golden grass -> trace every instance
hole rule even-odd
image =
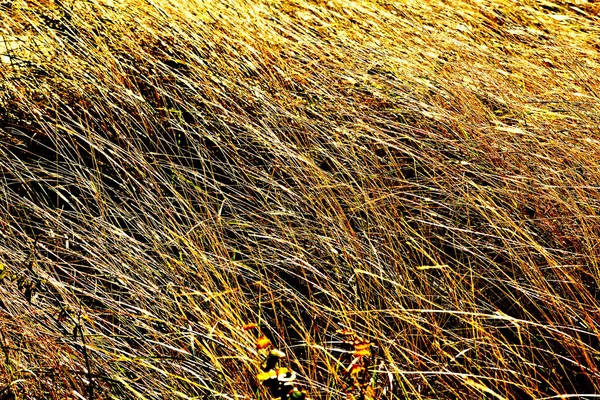
[[[0,258],[0,398],[95,399],[210,399],[267,398],[268,392],[259,384],[260,358],[252,336],[240,327],[257,320],[312,399],[344,399],[345,370],[352,357],[337,330],[350,329],[372,342],[373,397],[384,399],[534,399],[589,398],[600,392],[600,289],[600,79],[599,4],[583,0],[557,1],[460,0],[455,1],[311,0],[252,1],[150,0],[35,1],[9,0],[0,4]]]

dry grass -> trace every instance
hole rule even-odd
[[[375,397],[382,399],[515,399],[591,398],[600,393],[600,99],[600,4],[583,0],[559,1],[460,0],[455,1],[311,0],[252,1],[150,0],[31,1],[9,0],[0,5],[0,276],[0,399],[155,399],[268,398],[268,391],[256,380],[260,362],[253,337],[240,327],[258,320],[312,399],[343,399],[344,371],[350,359],[338,329],[351,329],[371,342]]]

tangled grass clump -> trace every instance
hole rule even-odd
[[[289,389],[292,376],[297,396],[315,399],[377,398],[382,399],[532,399],[585,398],[600,394],[600,31],[598,2],[583,0],[404,0],[229,0],[7,0],[0,4],[0,399],[249,399]],[[262,371],[266,387],[256,380],[256,340],[239,328],[247,321],[260,321],[269,341],[287,356],[277,366]],[[332,333],[349,326],[356,336]]]

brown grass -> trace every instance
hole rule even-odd
[[[313,399],[343,399],[343,369],[350,356],[336,330],[349,329],[372,341],[376,396],[382,399],[528,399],[589,398],[600,393],[600,101],[600,5],[590,1],[384,1],[314,0],[250,1],[152,0],[36,1],[6,0],[0,7],[0,276],[0,399],[256,398],[268,395],[255,378],[260,366],[253,338],[240,326],[257,320]]]

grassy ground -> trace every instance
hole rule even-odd
[[[255,331],[241,329],[248,322],[260,322],[262,331],[286,356],[281,361],[297,373],[297,385],[315,399],[342,399],[352,356],[339,331],[347,328],[371,343],[367,399],[526,399],[591,398],[600,392],[600,44],[599,3],[585,0],[558,1],[460,0],[453,1],[247,0],[89,0],[35,1],[7,0],[0,5],[0,399],[206,399],[269,398],[268,389],[259,383],[261,352],[255,345]]]

